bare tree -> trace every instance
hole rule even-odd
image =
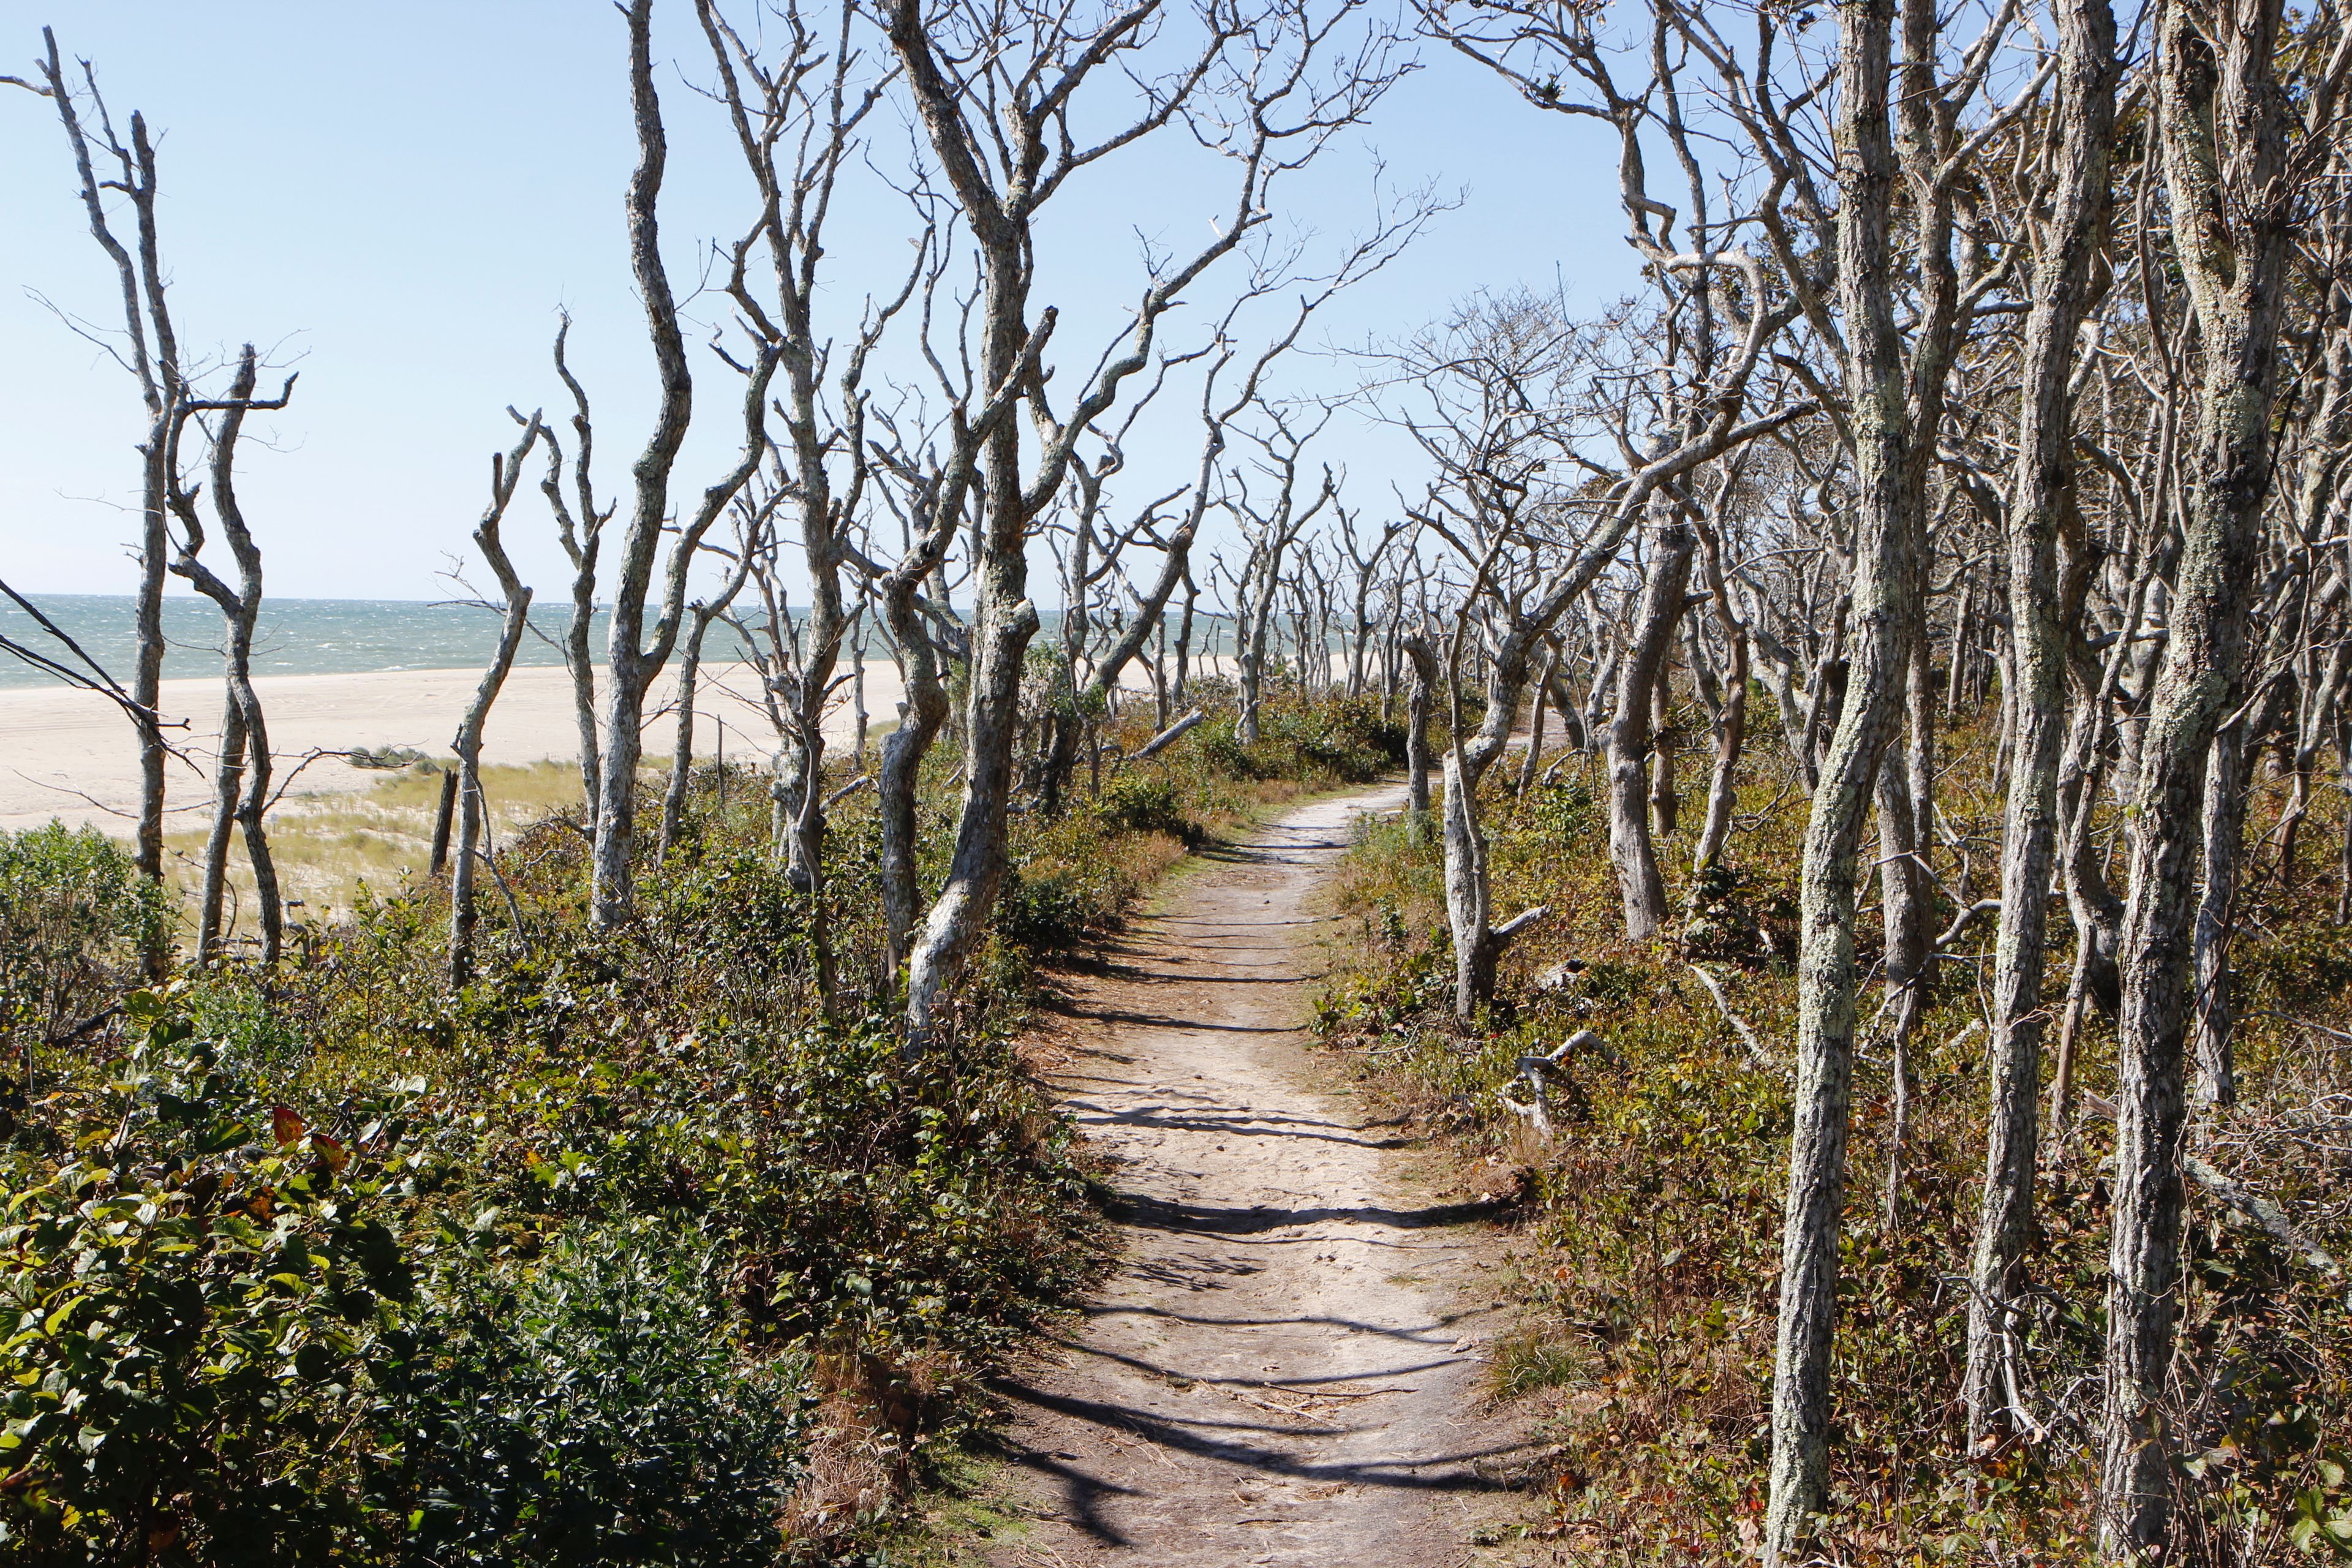
[[[103,347],[131,371],[140,386],[147,417],[146,438],[142,442],[140,575],[134,604],[136,650],[127,707],[140,742],[140,797],[134,843],[137,866],[153,882],[163,878],[167,747],[159,709],[164,646],[161,605],[172,552],[167,521],[174,477],[170,466],[173,437],[189,395],[168,295],[156,215],[158,175],[154,147],[142,115],[133,111],[127,148],[117,137],[89,61],[79,61],[82,79],[113,176],[101,181],[95,169],[91,146],[53,30],[45,26],[37,84],[20,82],[50,98],[68,139],[90,233],[117,272],[123,315],[122,351]],[[133,212],[135,253],[114,234],[104,200],[108,190],[126,195]],[[144,955],[150,976],[161,976],[169,955],[159,940]]]
[[[665,864],[681,832],[690,778],[704,643],[712,624],[725,616],[766,550],[773,548],[768,538],[771,508],[745,509],[739,500],[737,510],[742,515],[742,526],[729,571],[717,591],[690,603],[688,612],[688,628],[680,647],[673,701],[674,738],[672,766],[665,793],[657,841],[656,864]]]
[[[944,469],[977,468],[980,503],[974,555],[977,597],[965,738],[965,789],[950,873],[909,954],[907,1013],[911,1039],[928,1040],[993,904],[1005,870],[1005,834],[1025,650],[1038,620],[1027,593],[1026,545],[1035,521],[1060,493],[1079,440],[1119,400],[1125,382],[1150,363],[1159,321],[1192,285],[1267,219],[1269,186],[1374,101],[1395,74],[1377,37],[1334,66],[1328,86],[1313,76],[1357,16],[1351,2],[1323,15],[1273,5],[1260,14],[1207,13],[1196,47],[1178,51],[1171,71],[1147,78],[1141,50],[1162,58],[1161,0],[1146,0],[1092,22],[1061,11],[977,7],[962,0],[887,0],[882,15],[926,136],[977,254],[981,280],[973,362],[982,398],[1017,397],[1036,433],[1037,456],[1025,463],[1019,423],[998,417],[983,431],[961,425]],[[1076,174],[1189,114],[1191,128],[1234,158],[1240,172],[1233,216],[1189,259],[1156,265],[1127,330],[1057,414],[1038,365],[1056,317],[1032,311],[1039,215]],[[1072,123],[1094,96],[1090,87],[1117,74],[1139,96],[1133,113],[1100,140],[1081,142]]]
[[[633,272],[644,307],[661,386],[655,425],[633,469],[631,516],[621,542],[613,589],[591,901],[592,918],[599,927],[615,926],[629,916],[633,898],[636,796],[646,697],[676,644],[687,610],[689,574],[706,534],[757,470],[767,450],[766,401],[782,353],[774,342],[756,336],[743,375],[742,448],[733,466],[708,486],[673,529],[670,518],[671,479],[692,417],[693,383],[675,298],[660,247],[658,207],[668,153],[654,73],[651,39],[652,0],[632,0],[626,9],[630,93],[638,154],[625,201]],[[764,220],[733,247],[736,266],[764,230]],[[662,566],[661,598],[652,599],[657,559]],[[665,532],[673,533],[666,558],[661,552]]]
[[[2061,71],[2054,110],[2056,180],[2045,245],[2035,261],[2021,381],[2017,469],[2007,515],[2011,655],[2020,715],[2002,841],[2001,906],[1992,983],[1987,1173],[1972,1263],[1964,1395],[1973,1444],[2002,1420],[2011,1306],[2031,1217],[2038,1128],[2047,900],[2053,876],[2069,630],[2058,621],[2057,539],[2070,514],[2074,473],[2068,397],[2078,331],[2095,296],[2095,270],[2111,205],[2109,161],[2119,64],[2110,0],[2064,0],[2058,7]]]
[[[573,401],[572,422],[576,443],[571,471],[573,503],[565,500],[564,453],[552,429],[541,431],[548,451],[548,469],[541,486],[555,519],[559,541],[572,569],[569,613],[560,646],[572,685],[585,816],[592,827],[600,816],[601,758],[595,707],[596,697],[592,640],[603,532],[615,508],[598,505],[593,477],[593,429],[588,394],[569,367],[565,351],[572,321],[564,313],[554,340],[553,366]]]
[[[1666,896],[1657,860],[1647,807],[1651,785],[1648,773],[1658,737],[1654,717],[1658,697],[1666,684],[1666,663],[1684,609],[1685,592],[1696,540],[1693,528],[1662,500],[1653,504],[1656,524],[1649,542],[1649,557],[1627,652],[1619,667],[1616,715],[1608,731],[1610,847],[1620,884],[1627,936],[1640,942],[1657,936],[1668,918]]]
[[[460,721],[453,744],[457,761],[456,861],[451,877],[451,910],[448,973],[452,988],[464,985],[471,978],[476,913],[476,862],[488,809],[481,784],[481,746],[488,716],[509,674],[528,626],[532,590],[522,583],[503,543],[499,529],[531,448],[543,436],[542,417],[536,410],[524,423],[524,432],[509,454],[492,453],[490,500],[472,536],[499,590],[500,631],[493,655]]]
[[[214,814],[206,842],[199,904],[198,956],[200,963],[218,962],[227,933],[223,924],[231,835],[240,829],[253,877],[264,964],[277,963],[282,936],[283,909],[263,817],[270,800],[272,761],[263,708],[251,677],[252,644],[263,596],[262,559],[237,500],[235,486],[236,456],[247,412],[286,408],[296,377],[289,375],[277,399],[256,398],[257,353],[249,342],[242,350],[226,398],[184,397],[167,439],[167,471],[173,476],[167,501],[180,530],[170,568],[218,606],[225,623],[224,666],[226,691],[221,740],[215,772]],[[236,563],[237,582],[233,587],[201,559],[206,538],[196,487],[180,483],[178,454],[187,426],[209,412],[219,418],[210,430],[209,497],[212,512]]]
[[[2168,631],[2139,750],[2129,896],[2118,956],[2122,990],[2102,1474],[2102,1549],[2111,1561],[2137,1560],[2165,1545],[2172,1499],[2171,1436],[2159,1413],[2173,1354],[2179,1262],[2188,983],[2207,755],[2238,694],[2272,458],[2271,423],[2279,368],[2277,347],[2301,172],[2296,146],[2331,127],[2341,81],[2352,60],[2352,31],[2343,34],[2294,116],[2276,80],[2282,9],[2275,0],[2167,1],[2158,12],[2155,94],[2162,165],[2172,207],[2171,238],[2199,337],[2192,434],[2181,458],[2181,552],[2168,606]]]

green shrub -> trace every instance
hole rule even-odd
[[[1094,811],[1105,828],[1114,832],[1162,833],[1189,839],[1198,830],[1184,812],[1181,797],[1173,781],[1162,774],[1136,773],[1115,779],[1105,787],[1095,802]]]
[[[1406,735],[1402,726],[1381,721],[1377,704],[1363,699],[1332,699],[1318,701],[1264,701],[1259,709],[1259,740],[1247,744],[1239,739],[1234,718],[1212,719],[1201,727],[1200,753],[1212,768],[1231,778],[1249,780],[1293,779],[1316,784],[1359,784],[1375,782],[1405,762]]]
[[[163,940],[170,916],[160,889],[141,876],[128,852],[91,826],[72,830],[54,822],[16,834],[0,833],[0,1037],[24,1043],[47,1039],[108,1007],[134,979],[142,952]]]
[[[780,1523],[803,1446],[803,1361],[795,1356],[746,1368],[735,1352],[719,1252],[699,1234],[643,1220],[610,1226],[573,1226],[541,1263],[487,1273],[454,1268],[403,1405],[404,1494],[414,1500],[406,1560],[436,1565],[772,1564],[782,1546]]]
[[[1079,945],[1106,912],[1097,902],[1083,874],[1063,867],[1037,872],[1012,871],[1002,894],[996,924],[1001,936],[1034,952],[1065,950]]]
[[[6,1206],[0,1273],[0,1389],[6,1390],[0,1439],[0,1550],[48,1563],[317,1564],[385,1537],[395,1521],[369,1501],[366,1471],[384,1409],[375,1374],[413,1286],[402,1250],[382,1216],[395,1172],[394,1122],[380,1116],[349,1143],[310,1131],[292,1111],[268,1109],[220,1072],[167,994],[139,993],[129,1003],[146,1037],[120,1079],[83,1100],[69,1157],[53,1168],[25,1163],[0,1176]]]
[[[217,1046],[225,1065],[233,1070],[254,1074],[287,1072],[298,1068],[310,1055],[310,1043],[303,1033],[272,1005],[269,997],[253,981],[230,973],[215,973],[190,983],[184,999],[196,1036]]]

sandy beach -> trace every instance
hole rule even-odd
[[[280,778],[306,761],[289,795],[363,793],[386,776],[325,753],[398,746],[446,757],[459,720],[480,679],[477,669],[432,669],[377,673],[265,677],[257,679]],[[61,688],[0,689],[0,828],[20,830],[56,818],[125,831],[137,797],[137,752],[133,730],[113,703],[88,692]],[[486,728],[484,762],[496,765],[575,758],[579,745],[568,671],[537,666],[511,672]],[[217,679],[165,681],[161,707],[188,727],[172,733],[189,761],[171,763],[169,795],[173,823],[193,825],[209,806],[207,773],[218,743],[224,687]],[[696,755],[770,753],[774,733],[760,703],[757,674],[748,664],[705,667],[697,705]],[[651,693],[646,734],[648,761],[672,753],[674,676],[667,672]],[[866,664],[866,708],[877,725],[895,722],[900,686],[896,667],[887,660]],[[828,722],[828,734],[845,741],[856,729],[849,684],[844,682]]]

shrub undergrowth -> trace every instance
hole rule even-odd
[[[485,889],[476,978],[453,992],[445,981],[446,891],[428,880],[362,891],[352,920],[303,928],[276,971],[233,965],[146,985],[137,960],[172,911],[100,834],[49,829],[0,839],[0,1023],[21,1064],[0,1181],[8,1310],[0,1326],[0,1555],[59,1563],[712,1564],[848,1562],[882,1550],[897,1509],[989,1413],[980,1381],[1042,1313],[1071,1300],[1101,1264],[1091,1180],[1075,1131],[1013,1047],[1054,956],[1105,931],[1152,875],[1261,803],[1380,773],[1395,740],[1361,704],[1272,704],[1259,745],[1235,749],[1215,721],[1145,764],[1084,773],[1063,811],[1016,818],[1012,873],[990,937],[961,993],[950,1047],[909,1057],[879,957],[877,831],[867,798],[847,796],[831,822],[825,914],[843,984],[831,1017],[817,1004],[811,903],[776,859],[765,789],[749,771],[697,773],[682,838],[640,875],[638,918],[610,932],[586,924],[587,841],[577,818],[560,815],[504,840]],[[924,875],[944,875],[955,802],[942,753],[922,799]],[[1153,726],[1102,717],[1107,741],[1132,751]],[[21,1070],[40,1054],[44,1096],[25,1104]],[[61,1044],[59,1029],[103,1011],[101,1024]]]
[[[1696,832],[1695,802],[1659,847],[1680,921],[1657,945],[1626,942],[1591,763],[1517,797],[1498,784],[1485,804],[1497,910],[1549,903],[1553,913],[1511,950],[1498,1003],[1470,1028],[1453,1022],[1453,970],[1434,831],[1411,823],[1368,824],[1345,863],[1340,907],[1357,939],[1319,1003],[1324,1035],[1427,1126],[1451,1132],[1528,1194],[1516,1264],[1528,1326],[1497,1352],[1497,1392],[1541,1397],[1557,1448],[1538,1532],[1597,1563],[1737,1560],[1759,1540],[1791,1088],[1797,864],[1806,806],[1775,755],[1751,755],[1742,775],[1729,865],[1695,890],[1676,864]],[[2042,1562],[2088,1558],[2106,1267],[2105,1124],[2086,1114],[2042,1169],[2029,1321],[2019,1328],[2020,1396],[2041,1427],[2027,1442],[1969,1452],[1958,1400],[1967,1269],[1982,1175],[1986,1090],[1979,988],[1994,931],[1987,921],[1948,951],[1908,1056],[1913,1082],[1899,1163],[1893,1141],[1895,1065],[1884,1037],[1867,1029],[1857,1055],[1839,1304],[1832,1522],[1822,1548],[1839,1562]],[[2226,1205],[2193,1204],[2174,1422],[2184,1441],[2182,1552],[2200,1561],[2271,1562],[2352,1554],[2352,1336],[2342,1286]],[[2256,857],[2234,956],[2242,1099],[2200,1131],[2202,1157],[2278,1200],[2336,1258],[2352,1256],[2352,1144],[2345,1135],[2347,945],[2328,875],[2288,879]],[[1983,777],[1989,736],[1963,727],[1938,807],[1962,844],[1998,843],[2000,797]],[[1555,1140],[1544,1143],[1505,1102],[1529,1093],[1518,1063],[1588,1028],[1603,1043],[1570,1055],[1549,1089]],[[2113,1090],[2114,1030],[2094,1012],[2084,1028],[2081,1082],[2095,1110]],[[2061,1010],[2074,933],[2054,907],[2050,1005]],[[1691,970],[1702,964],[1765,1047],[1758,1061]],[[2259,791],[2246,839],[2258,846],[2283,803],[2284,783]],[[1874,900],[1856,921],[1865,970],[1879,947]],[[1969,872],[1941,855],[1948,922]]]

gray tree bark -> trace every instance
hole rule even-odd
[[[530,449],[542,435],[541,417],[534,412],[516,447],[508,455],[492,454],[491,500],[473,535],[501,592],[501,627],[493,656],[461,720],[453,745],[457,763],[456,859],[451,877],[451,916],[448,974],[452,989],[464,985],[471,976],[476,914],[476,861],[487,809],[480,779],[480,752],[486,723],[528,627],[532,590],[521,582],[502,542],[499,528]]]
[[[128,149],[116,139],[93,73],[85,66],[85,79],[116,174],[105,184],[125,194],[134,212],[136,257],[112,232],[91,150],[53,30],[45,26],[41,76],[68,139],[90,233],[115,268],[122,305],[127,360],[140,384],[148,425],[141,452],[142,481],[139,578],[133,608],[135,649],[130,692],[139,744],[139,801],[133,835],[135,865],[152,883],[163,881],[167,746],[160,711],[162,671],[166,647],[162,618],[163,592],[173,553],[168,522],[174,481],[171,454],[188,391],[180,365],[176,333],[167,295],[156,216],[157,168],[154,150],[142,114],[133,111]],[[161,980],[169,969],[168,938],[160,924],[142,957],[149,978]]]
[[[588,395],[567,363],[566,350],[570,321],[567,313],[561,321],[553,349],[554,367],[575,403],[572,422],[577,441],[571,475],[578,510],[576,518],[564,496],[563,452],[551,432],[543,437],[549,447],[549,468],[541,486],[556,521],[560,542],[572,567],[571,608],[561,643],[572,691],[585,820],[593,826],[599,818],[602,773],[592,643],[598,566],[604,529],[614,509],[597,507],[593,480],[593,430]]]
[[[2007,515],[2011,664],[2021,699],[2014,773],[2004,807],[2000,914],[1991,978],[1987,1166],[1972,1253],[1963,1393],[1971,1446],[2005,1423],[2004,1358],[2009,1350],[2016,1278],[2031,1226],[2037,1148],[2042,1042],[2049,1016],[2042,999],[2047,955],[2047,910],[2060,819],[2058,773],[2064,737],[2068,626],[2060,623],[2059,535],[2074,519],[2069,387],[2078,331],[2090,306],[2111,203],[2109,166],[2118,67],[2112,0],[2066,0],[2060,5],[2056,177],[2042,250],[2036,258],[2022,366],[2017,469]],[[1953,690],[1957,692],[1969,601],[1964,596],[1954,649]]]
[[[706,489],[689,513],[673,521],[669,505],[671,477],[692,417],[693,386],[675,300],[660,247],[658,208],[668,152],[652,62],[650,0],[631,0],[626,10],[631,106],[638,152],[625,202],[632,268],[646,315],[660,389],[654,426],[632,470],[632,510],[614,583],[591,893],[591,922],[607,930],[626,921],[631,912],[645,696],[672,651],[685,611],[688,574],[707,531],[756,471],[766,450],[766,392],[777,368],[777,350],[762,339],[746,377],[743,447],[734,468]],[[662,576],[663,595],[648,626],[656,564],[666,533],[675,532]]]
[[[1437,679],[1436,654],[1424,635],[1407,632],[1398,644],[1408,658],[1411,672],[1407,700],[1407,746],[1408,795],[1406,813],[1409,823],[1426,823],[1431,808],[1430,779],[1432,761],[1429,729]]]
[[[2272,479],[2271,423],[2290,229],[2284,184],[2288,129],[2273,71],[2282,18],[2279,0],[2223,0],[2215,17],[2167,0],[2157,18],[2158,142],[2172,206],[2171,235],[2200,339],[2193,436],[2182,461],[2182,547],[2168,611],[2169,633],[2140,746],[2129,894],[2119,952],[2122,989],[2101,1485],[2102,1551],[2111,1562],[2137,1561],[2165,1547],[2169,1529],[2174,1439],[2160,1413],[2175,1342],[2182,1210],[2183,1062],[2205,759],[2241,674],[2262,511]],[[2325,125],[2334,113],[2330,83],[2304,105],[2307,124]]]
[[[1826,1497],[1831,1372],[1855,1019],[1854,922],[1860,841],[1877,770],[1896,726],[1919,603],[1914,517],[1905,515],[1905,479],[1911,450],[1889,229],[1895,170],[1888,109],[1893,0],[1858,0],[1843,10],[1836,134],[1841,196],[1837,226],[1838,284],[1843,307],[1856,508],[1847,678],[1838,720],[1821,768],[1802,849],[1795,1113],[1785,1212],[1772,1400],[1769,1491],[1763,1542],[1768,1568],[1796,1563]]]
[[[674,736],[671,770],[665,792],[657,837],[656,864],[664,864],[682,831],[685,805],[690,783],[702,649],[711,624],[724,616],[750,576],[755,560],[765,546],[757,535],[764,531],[764,520],[747,531],[735,562],[719,593],[688,607],[689,626],[681,648],[674,700]]]
[[[1723,700],[1714,720],[1716,752],[1702,827],[1693,858],[1692,903],[1695,909],[1722,865],[1737,800],[1737,771],[1744,751],[1750,673],[1749,639],[1730,597],[1719,536],[1711,526],[1699,524],[1699,539],[1711,609],[1726,648]]]
[[[1616,710],[1608,731],[1610,854],[1618,879],[1627,935],[1636,941],[1650,941],[1664,928],[1669,910],[1652,836],[1647,764],[1652,759],[1654,694],[1679,621],[1696,535],[1682,519],[1662,514],[1652,538],[1650,557],[1632,636],[1619,669]]]
[[[282,941],[283,909],[265,820],[272,767],[266,720],[250,672],[252,644],[264,591],[261,554],[242,513],[235,485],[235,458],[245,418],[251,409],[279,410],[288,405],[295,377],[289,375],[279,397],[268,401],[256,398],[257,356],[250,343],[242,348],[228,395],[219,400],[184,399],[169,441],[166,472],[178,474],[177,447],[190,416],[214,411],[221,417],[211,434],[210,499],[213,511],[236,563],[239,582],[232,588],[200,559],[205,537],[194,490],[173,481],[168,501],[183,530],[171,569],[215,603],[224,616],[226,701],[221,753],[216,765],[215,815],[207,844],[199,920],[199,962],[217,963],[226,935],[221,916],[232,821],[240,829],[254,882],[264,965],[276,963]]]

